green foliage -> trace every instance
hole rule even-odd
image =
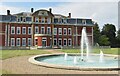
[[[99,43],[99,38],[101,35],[99,27],[97,23],[95,23],[94,30],[93,31],[94,43],[94,44]]]
[[[117,38],[116,36],[117,41],[118,42],[116,42],[118,47],[120,47],[120,28],[117,32]]]
[[[110,39],[105,35],[101,35],[103,36],[100,36],[99,40],[99,44],[103,46],[107,46],[111,43],[108,41]]]
[[[116,30],[115,25],[111,24],[105,24],[102,29],[101,33],[102,35],[106,35],[109,39],[110,45],[113,46],[116,44],[116,32],[115,34]]]

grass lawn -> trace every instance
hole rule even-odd
[[[102,50],[104,54],[111,54],[118,55],[119,54],[120,56],[120,52],[118,52],[118,49],[120,49],[120,48],[109,48],[111,49],[100,49]],[[80,49],[62,49],[61,51],[63,52],[70,53],[80,53]],[[96,53],[99,54],[100,52],[100,50],[98,49],[94,49],[89,51],[92,53]],[[85,54],[85,51],[84,52]]]
[[[9,58],[18,56],[22,56],[33,55],[42,54],[46,54],[51,53],[43,50],[0,50],[0,59],[4,59],[2,60]],[[118,52],[118,49],[120,49],[120,48],[110,48],[112,49],[100,49],[102,50],[104,54],[111,54],[118,55],[119,54],[120,56],[120,52]],[[80,49],[63,49],[61,50],[57,50],[60,51],[67,53],[80,53]],[[90,52],[99,54],[100,52],[100,50],[98,49],[92,49],[94,50],[90,50]]]
[[[1,51],[0,49],[0,59],[4,59],[2,60],[9,58],[18,56],[22,56],[33,55],[42,54],[51,53],[43,50],[3,50]]]

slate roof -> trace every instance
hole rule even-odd
[[[13,15],[20,16],[31,16],[33,14],[29,12],[22,12],[20,13],[15,14]]]
[[[48,16],[49,16],[53,17],[54,15],[50,12],[48,10],[40,9],[42,10],[38,10],[33,13],[32,16],[37,16],[39,13],[39,11],[43,11],[47,12]]]
[[[17,17],[13,15],[0,15],[0,21],[5,22],[12,22],[16,21],[16,19]]]
[[[57,18],[66,18],[68,17],[60,14],[54,14],[54,17]]]
[[[63,21],[63,20],[62,18],[60,22],[58,19],[59,18],[54,18],[54,23],[59,24],[57,23],[68,24],[79,24],[77,25],[81,24],[85,24],[81,21],[84,20],[86,21],[86,24],[91,25],[93,25],[92,19],[85,19],[73,18],[69,18],[63,19],[67,21]]]
[[[54,22],[52,23],[57,24],[72,24],[70,25],[75,24],[79,25],[84,24],[83,21],[85,20],[86,21],[86,25],[93,25],[93,23],[92,19],[88,19],[76,18],[70,18],[66,16],[59,14],[53,14],[50,12],[46,10],[42,9],[43,10],[38,10],[33,13],[33,14],[29,12],[23,12],[12,15],[0,15],[0,22],[17,22],[18,21],[17,18],[17,16],[19,20],[21,16],[25,18],[26,22],[31,22],[32,21],[32,17],[30,16],[37,16],[39,13],[39,11],[43,11],[47,12],[48,16],[54,17]],[[41,14],[40,15],[41,17]]]

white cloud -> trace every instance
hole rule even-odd
[[[111,23],[117,26],[116,27],[118,30],[118,3],[116,2],[75,2],[73,3],[66,3],[62,5],[56,6],[58,7],[53,7],[53,13],[59,13],[64,15],[68,15],[69,11],[70,12],[72,13],[72,17],[83,18],[91,18],[95,21],[99,23],[100,28],[102,28],[104,24],[109,23]]]
[[[118,2],[120,0],[1,0],[1,2]]]
[[[60,14],[68,16],[68,13],[72,12],[70,13],[72,13],[72,17],[83,18],[91,18],[95,21],[99,23],[100,28],[102,28],[104,24],[109,23],[115,24],[118,30],[118,3],[116,2],[69,2],[69,3],[67,2],[65,3],[64,3],[54,7],[52,7],[52,12],[55,14]],[[25,11],[27,12],[31,11],[29,9],[31,8],[27,9],[22,7],[13,7],[5,5],[0,5],[0,8],[2,12],[0,12],[0,14],[6,14],[6,10],[8,9],[11,10],[11,14],[13,14]],[[40,10],[40,7],[36,8],[38,7],[34,8],[38,10],[39,8]],[[49,7],[48,8],[46,7],[45,9],[48,9]],[[32,4],[31,6],[33,6]]]
[[[20,7],[15,7],[4,5],[0,5],[0,10],[1,10],[0,14],[4,15],[7,14],[7,10],[10,10],[10,13],[13,14],[19,13],[22,12],[26,12],[28,11],[24,8]]]

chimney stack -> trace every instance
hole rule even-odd
[[[71,14],[70,12],[68,17],[71,18]]]
[[[49,12],[52,13],[52,9],[50,8],[49,7]]]
[[[34,9],[32,7],[31,9],[31,13],[33,13]]]
[[[7,10],[7,15],[10,15],[10,10]]]

